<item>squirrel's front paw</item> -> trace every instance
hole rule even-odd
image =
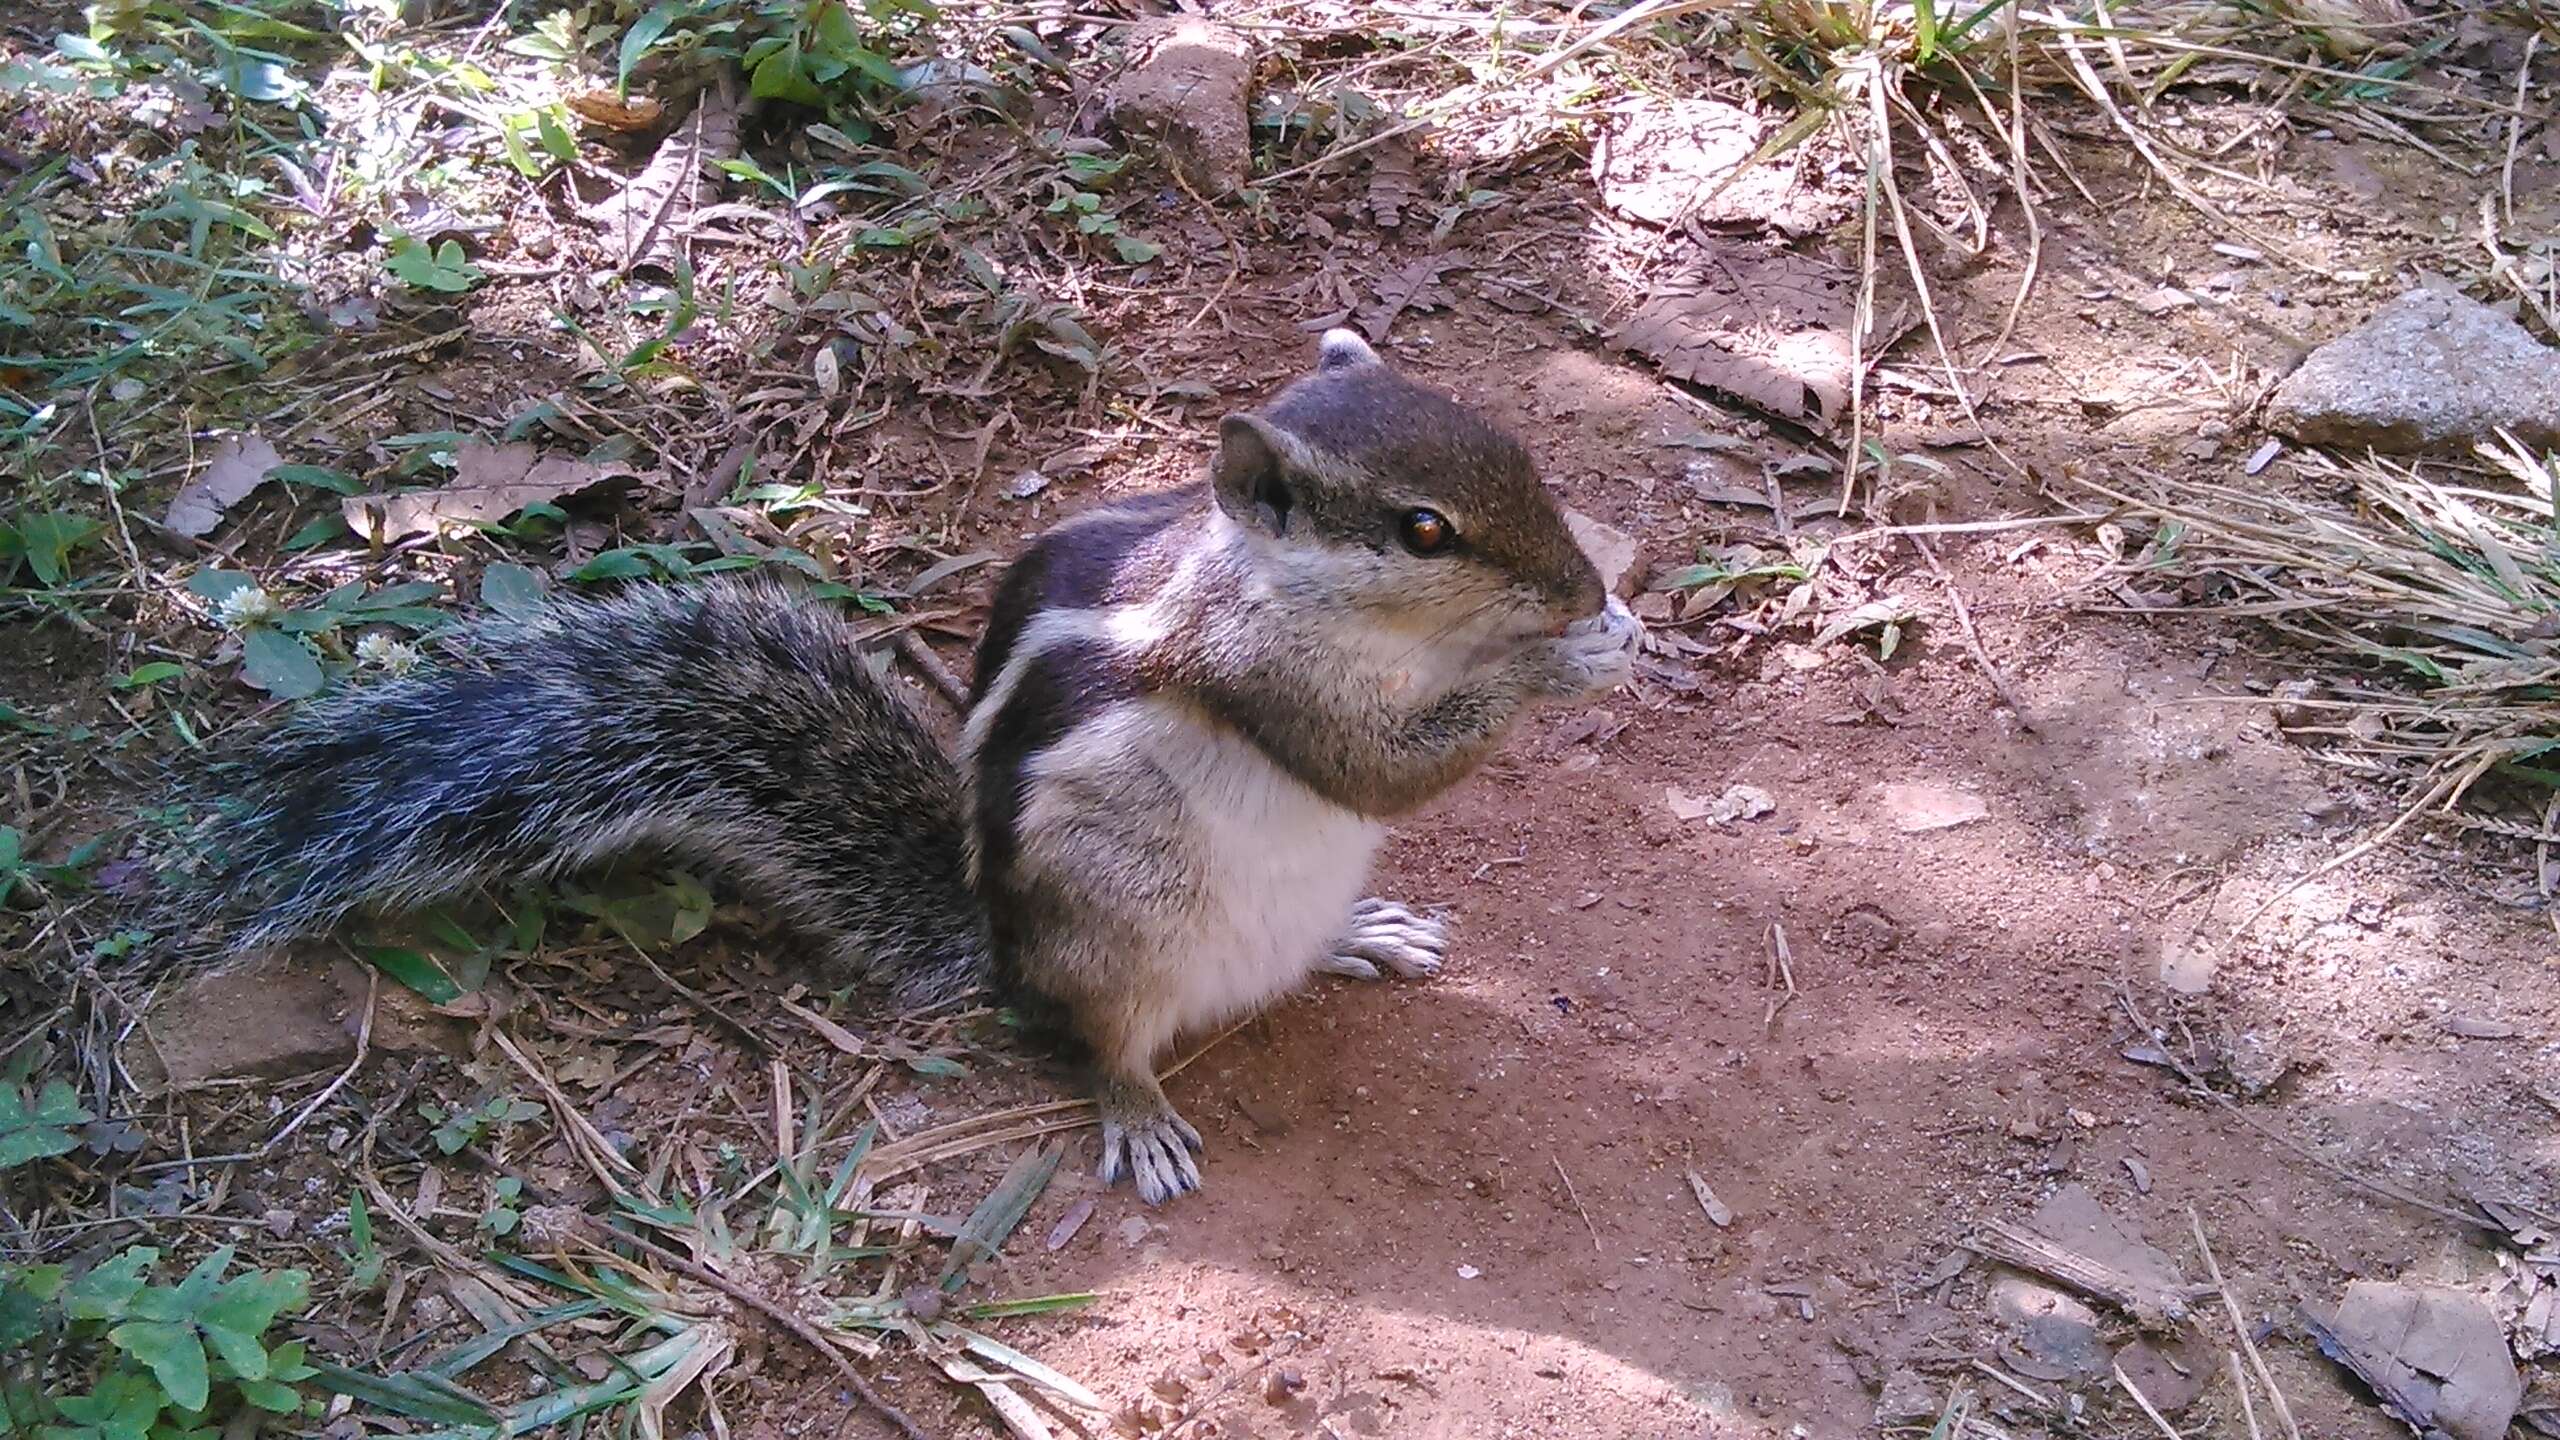
[[[1419,914],[1387,900],[1369,899],[1354,907],[1346,929],[1316,966],[1320,972],[1368,980],[1379,979],[1381,964],[1402,978],[1422,978],[1439,972],[1448,943],[1447,923],[1434,916]]]
[[[1601,613],[1575,622],[1547,646],[1551,692],[1562,698],[1607,693],[1632,678],[1633,663],[1643,635],[1642,623],[1622,601],[1612,595]]]

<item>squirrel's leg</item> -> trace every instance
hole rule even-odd
[[[1164,1039],[1150,1013],[1088,1006],[1074,1017],[1076,1026],[1090,1050],[1097,1072],[1094,1093],[1102,1124],[1103,1152],[1098,1174],[1106,1184],[1116,1183],[1125,1170],[1145,1204],[1155,1205],[1199,1189],[1202,1181],[1194,1154],[1203,1145],[1201,1134],[1177,1113],[1153,1072],[1152,1062]]]
[[[1402,978],[1421,978],[1437,974],[1441,967],[1449,939],[1446,920],[1437,915],[1422,914],[1385,899],[1365,899],[1353,908],[1344,930],[1316,965],[1317,972],[1367,980],[1381,979],[1380,965]]]

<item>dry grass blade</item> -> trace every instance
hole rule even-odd
[[[939,1283],[947,1290],[956,1289],[966,1278],[971,1266],[993,1257],[1047,1187],[1057,1170],[1066,1148],[1063,1141],[1046,1142],[1022,1154],[964,1222],[954,1242]]]
[[[783,1329],[830,1363],[861,1403],[896,1427],[909,1440],[931,1440],[912,1418],[880,1394],[845,1357],[841,1350],[813,1323],[707,1267],[633,1232],[612,1230],[589,1217],[579,1217],[594,1244],[630,1246],[656,1261],[714,1288]]]
[[[2160,1412],[2154,1404],[2126,1373],[2120,1364],[2113,1366],[2113,1377],[2121,1388],[2131,1397],[2144,1415],[2167,1440],[2185,1440],[2182,1436]]]
[[[2101,580],[2137,590],[2154,578],[2174,579],[2206,600],[2138,606],[2153,613],[2194,608],[2254,617],[2304,646],[2330,690],[2304,707],[2340,719],[2292,726],[2298,736],[2326,743],[2331,759],[2398,784],[2415,799],[2403,816],[2325,870],[2369,851],[2427,815],[2534,838],[2545,799],[2560,788],[2560,770],[2544,758],[2560,747],[2560,549],[2554,549],[2553,462],[2511,442],[2480,457],[2515,482],[2510,488],[2458,482],[2443,469],[2374,459],[2314,471],[2327,496],[2156,478],[2145,496],[2078,479],[2154,529],[2152,543]],[[2518,811],[2504,820],[2491,813],[2503,804]]]
[[[2251,1368],[2268,1393],[2272,1407],[2289,1440],[2301,1440],[2301,1432],[2289,1405],[2252,1337],[2233,1290],[2222,1271],[2208,1239],[2200,1215],[2191,1209],[2188,1215],[2208,1277],[2219,1294],[2240,1346],[2246,1351]],[[2259,1428],[2245,1375],[2240,1374],[2238,1351],[2231,1354],[2234,1375],[2253,1440],[2258,1440]]]

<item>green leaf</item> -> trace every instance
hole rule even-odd
[[[237,1376],[251,1381],[268,1377],[268,1357],[261,1338],[282,1312],[301,1309],[308,1301],[309,1277],[301,1271],[252,1271],[227,1282],[196,1314],[208,1342]]]
[[[66,1316],[75,1321],[119,1320],[145,1284],[143,1272],[158,1261],[160,1251],[150,1246],[133,1246],[91,1269],[65,1288],[61,1297]]]
[[[480,598],[483,605],[503,615],[518,618],[531,615],[543,607],[546,596],[546,588],[541,574],[530,567],[510,562],[500,562],[489,566],[483,573],[480,588]]]
[[[99,535],[104,527],[96,520],[59,512],[23,514],[13,527],[16,544],[5,548],[20,554],[42,583],[48,586],[57,585],[68,575],[70,553]]]
[[[24,1272],[13,1270],[0,1274],[0,1354],[14,1350],[44,1332],[42,1308],[48,1294],[60,1288],[61,1268],[56,1266],[34,1267]]]
[[[556,116],[553,107],[546,107],[533,112],[537,136],[544,150],[556,160],[567,161],[576,157],[576,143]],[[460,252],[455,242],[447,241],[446,247],[451,248],[456,259]]]
[[[254,578],[244,572],[210,569],[197,571],[184,585],[187,591],[218,607],[236,591],[254,585]]]
[[[247,631],[243,638],[244,665],[241,674],[245,682],[281,700],[303,699],[321,690],[325,677],[315,657],[298,639],[281,631],[263,626]]]
[[[383,1377],[328,1364],[314,1364],[314,1377],[320,1388],[402,1416],[449,1426],[490,1427],[500,1418],[490,1406],[453,1382],[414,1372]]]
[[[672,0],[660,4],[632,23],[622,36],[617,55],[617,93],[627,93],[630,76],[637,63],[666,32],[682,11]]]
[[[540,179],[544,173],[544,167],[535,160],[522,138],[520,117],[506,117],[496,123],[506,157],[511,165],[526,179]]]
[[[433,581],[413,581],[383,587],[368,594],[361,594],[345,602],[349,609],[370,614],[415,605],[419,602],[441,596],[442,586]]]
[[[1114,239],[1114,248],[1123,261],[1133,265],[1146,263],[1161,254],[1161,247],[1152,243],[1126,235],[1116,235]]]
[[[313,516],[283,544],[287,551],[305,551],[313,546],[322,546],[348,533],[345,517],[334,510],[325,510]]]
[[[169,1399],[185,1410],[202,1410],[210,1400],[209,1368],[204,1350],[191,1325],[161,1321],[130,1321],[108,1332],[111,1343],[151,1369]]]
[[[450,1004],[464,993],[461,987],[428,957],[416,951],[397,947],[370,947],[364,953],[367,960],[382,972],[434,1004]]]
[[[336,469],[315,465],[290,463],[276,466],[266,472],[266,478],[294,485],[320,489],[343,495],[361,494],[362,487],[356,478]]]
[[[484,278],[484,273],[468,261],[457,240],[448,239],[433,248],[411,236],[400,236],[390,240],[384,264],[390,274],[411,287],[456,294],[468,290]]]
[[[315,1372],[306,1359],[304,1342],[294,1341],[276,1347],[269,1355],[269,1377],[277,1381],[291,1383],[310,1378]]]
[[[76,1437],[80,1440],[143,1440],[164,1406],[163,1394],[148,1376],[123,1367],[103,1375],[91,1395],[62,1397],[55,1403],[62,1416],[83,1428],[48,1427],[50,1434]]]
[[[235,1246],[224,1245],[212,1252],[190,1270],[171,1294],[185,1317],[191,1320],[218,1293],[222,1275],[235,1256]],[[154,1318],[177,1319],[179,1314],[150,1316]]]
[[[300,1406],[300,1396],[293,1388],[272,1379],[242,1380],[238,1387],[243,1398],[256,1408],[278,1414],[291,1414]]]
[[[939,1283],[946,1292],[956,1292],[967,1280],[969,1267],[993,1258],[1048,1186],[1064,1155],[1064,1141],[1040,1146],[1017,1157],[999,1181],[963,1223],[953,1244]]]
[[[585,582],[602,580],[643,578],[651,573],[651,565],[647,557],[634,549],[620,548],[599,553],[569,575],[572,581]]]
[[[112,682],[116,689],[131,690],[178,678],[184,674],[183,667],[173,662],[161,661],[146,663]]]
[[[94,1117],[78,1103],[76,1093],[65,1080],[48,1080],[31,1108],[15,1086],[0,1089],[0,1170],[69,1152],[79,1144],[68,1128],[86,1123]]]
[[[755,67],[751,76],[751,92],[756,98],[775,99],[812,107],[822,107],[825,102],[824,93],[804,74],[802,53],[796,44],[787,44],[763,58]]]

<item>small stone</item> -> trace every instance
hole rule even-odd
[[[1944,1397],[1928,1377],[1914,1370],[1898,1369],[1891,1373],[1882,1386],[1873,1416],[1875,1425],[1888,1428],[1926,1423],[1938,1419],[1942,1411]]]
[[[1198,16],[1180,15],[1147,20],[1132,28],[1128,52],[1137,59],[1106,92],[1106,111],[1122,134],[1158,145],[1167,164],[1181,180],[1209,196],[1239,189],[1249,181],[1251,165],[1247,95],[1253,64],[1252,44],[1239,33]]]
[[[1882,806],[1894,827],[1904,833],[1922,833],[1956,827],[1986,818],[1989,809],[1982,797],[1948,786],[1922,782],[1888,782],[1879,787]]]
[[[2542,345],[2509,315],[2460,294],[2429,288],[2409,292],[2387,304],[2361,326],[2315,351],[2279,385],[2268,407],[2267,424],[2278,433],[2302,443],[2399,452],[2455,447],[2491,440],[2502,427],[2534,447],[2560,445],[2560,352]]]
[[[2196,302],[2192,296],[2175,287],[2161,286],[2143,295],[2128,297],[2131,304],[2147,316],[2158,317],[2179,309],[2193,306]]]

